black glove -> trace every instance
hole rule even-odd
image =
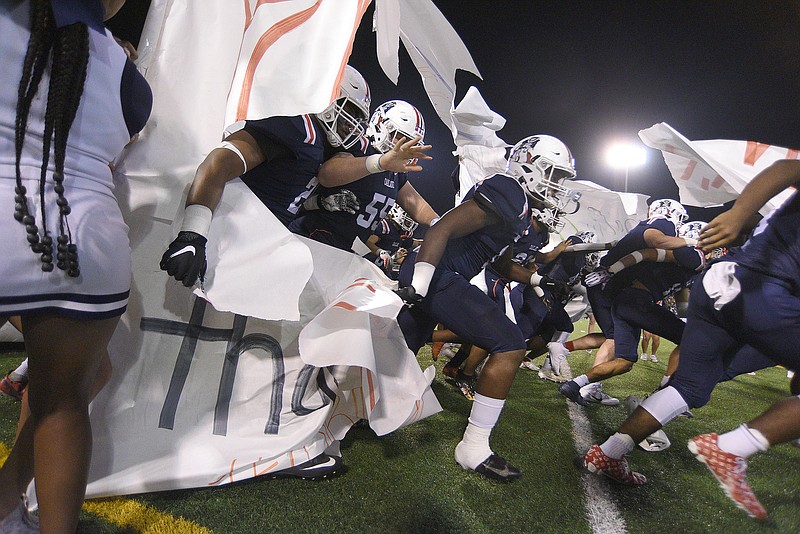
[[[159,267],[187,287],[191,287],[198,278],[202,283],[206,270],[206,259],[205,248],[207,241],[206,237],[191,231],[181,231],[163,255]]]
[[[540,287],[554,293],[563,292],[568,291],[568,287],[566,283],[559,280],[553,279],[547,276],[543,276],[539,284]]]
[[[409,308],[421,302],[423,297],[417,294],[413,286],[407,286],[394,291],[405,303]]]
[[[346,189],[343,189],[326,195],[319,194],[318,199],[318,205],[322,210],[330,212],[346,212],[352,214],[356,214],[360,207],[358,199],[354,193]]]

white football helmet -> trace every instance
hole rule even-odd
[[[594,232],[590,231],[584,231],[577,234],[575,235],[584,243],[593,243],[595,240],[596,236]]]
[[[680,237],[694,239],[699,239],[700,234],[703,229],[708,223],[701,221],[689,221],[681,225],[678,231],[678,236]]]
[[[395,145],[398,133],[404,136],[409,140],[419,137],[424,137],[425,131],[424,119],[418,109],[405,101],[397,100],[391,100],[377,107],[370,120],[367,129],[367,136],[370,140],[373,147],[382,154],[390,151]]]
[[[573,192],[561,185],[564,180],[576,177],[574,159],[568,147],[557,138],[547,135],[536,135],[522,139],[511,150],[507,167],[508,174],[518,180],[520,184],[530,195],[561,212],[566,212],[567,205],[572,201],[577,202],[576,196]]]
[[[652,219],[653,217],[658,216],[666,218],[674,223],[677,229],[688,219],[688,215],[684,207],[678,202],[672,199],[659,199],[653,201],[650,205],[648,213],[648,218]]]
[[[394,204],[386,216],[393,221],[402,229],[407,232],[412,233],[415,231],[419,224],[418,222],[411,218],[403,208],[397,204]]]
[[[329,142],[334,146],[341,146],[346,149],[356,144],[365,133],[365,124],[369,118],[371,99],[369,87],[362,75],[353,67],[347,64],[340,85],[339,97],[321,112],[316,115],[323,127]]]

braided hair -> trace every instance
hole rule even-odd
[[[79,277],[77,247],[73,242],[68,220],[71,209],[64,194],[64,168],[68,136],[82,96],[89,58],[89,38],[87,25],[78,22],[57,29],[49,0],[32,0],[30,18],[31,32],[18,91],[15,130],[16,166],[15,219],[24,225],[29,245],[34,253],[40,255],[43,272],[53,271],[53,240],[47,227],[45,189],[51,146],[54,156],[53,189],[57,197],[56,202],[60,215],[57,232],[57,266],[71,277]],[[22,184],[20,164],[31,104],[37,92],[48,63],[50,64],[50,78],[45,115],[39,192],[43,230],[41,234],[34,215],[29,211],[25,188]]]

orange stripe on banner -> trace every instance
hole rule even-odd
[[[229,475],[229,479],[231,483],[235,480],[233,479],[234,471],[234,470],[236,459],[234,458],[231,463],[231,465]]]
[[[257,474],[257,476],[259,476],[267,473],[273,469],[278,465],[278,461],[274,461],[272,464],[262,471]]]
[[[259,458],[257,462],[253,462],[253,476],[258,476],[257,469],[257,463],[261,461],[263,457],[259,456]]]
[[[311,458],[310,454],[306,446],[304,446],[303,449],[306,454],[307,458],[307,460],[310,460]]]
[[[317,0],[314,5],[298,13],[293,14],[270,27],[259,39],[254,49],[246,69],[237,110],[236,121],[246,118],[255,72],[257,67],[267,50],[285,34],[298,27],[308,20],[317,10],[323,0]]]
[[[226,476],[227,475],[222,475],[207,485],[212,486],[219,484]]]
[[[747,165],[754,166],[757,161],[770,146],[770,145],[765,144],[752,141],[747,141],[745,153],[744,162]]]
[[[337,307],[350,311],[351,311],[358,309],[354,306],[350,304],[343,301],[341,301],[334,304],[333,307]]]
[[[787,154],[786,159],[800,159],[800,150],[794,149],[787,149]]]
[[[376,289],[370,280],[364,279],[359,279],[350,285],[345,288],[349,289],[357,287],[364,287],[371,291],[371,292],[376,293]]]
[[[295,465],[293,451],[289,451],[290,465],[293,467]]]
[[[689,180],[696,167],[697,163],[695,160],[690,160],[680,178],[680,179],[685,181]]]
[[[369,392],[370,404],[370,412],[374,408],[376,403],[375,400],[375,395],[373,379],[371,371],[367,370],[367,380]]]
[[[364,14],[371,1],[372,0],[360,0],[356,18],[355,18],[349,41],[341,62],[338,74],[332,89],[331,97],[329,102],[333,102],[339,95],[340,84],[344,74],[345,67],[352,52],[352,48],[357,29]],[[369,88],[367,85],[368,94],[369,96]]]

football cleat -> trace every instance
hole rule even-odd
[[[519,368],[522,369],[527,369],[533,371],[537,371],[540,369],[532,360],[528,359],[524,359],[520,364]]]
[[[0,393],[1,393],[17,401],[21,400],[25,389],[28,383],[28,378],[17,375],[20,379],[16,381],[12,376],[11,372],[0,380]]]
[[[625,458],[615,459],[608,456],[603,452],[599,445],[592,445],[585,455],[583,462],[585,468],[592,473],[606,476],[617,482],[632,486],[640,486],[646,484],[647,480],[643,474],[632,471],[629,467]]]
[[[560,384],[565,382],[568,380],[565,376],[555,374],[552,369],[542,368],[538,373],[538,378]]]
[[[590,402],[583,398],[581,394],[581,387],[573,380],[569,380],[569,381],[562,383],[559,389],[559,393],[566,397],[573,402],[582,406],[589,406]]]
[[[472,401],[474,399],[476,380],[477,380],[474,375],[470,376],[464,374],[463,372],[459,371],[454,381],[454,384],[468,400]]]
[[[605,406],[616,406],[620,404],[619,399],[613,397],[602,391],[602,384],[598,382],[588,384],[580,389],[581,396],[586,400],[593,403],[598,403]]]
[[[689,441],[688,448],[700,462],[704,463],[715,477],[726,494],[735,504],[750,516],[759,519],[767,519],[767,512],[758,500],[747,482],[746,475],[747,463],[745,459],[720,449],[718,445],[718,437],[716,433],[695,436]]]
[[[338,472],[343,466],[341,458],[323,453],[312,459],[300,464],[269,474],[269,478],[298,478],[306,480],[320,480],[332,476]]]
[[[508,463],[505,459],[494,453],[485,460],[474,469],[476,472],[486,477],[503,482],[509,482],[520,478],[522,474],[521,470]]]

